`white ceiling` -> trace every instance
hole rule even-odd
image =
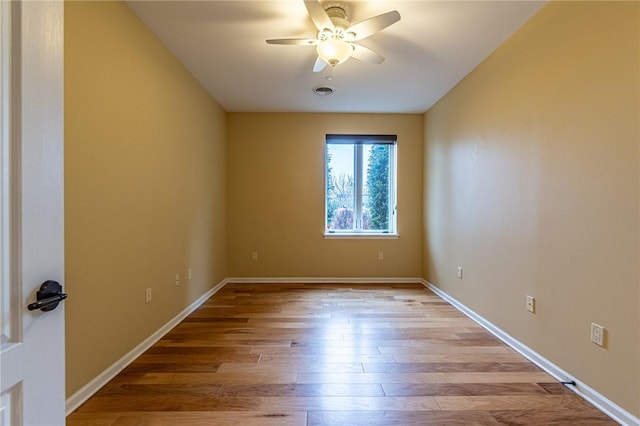
[[[266,44],[265,39],[282,38],[315,37],[317,31],[309,17],[303,0],[212,1],[129,1],[128,5],[190,71],[227,112],[340,112],[423,113],[471,71],[543,6],[545,1],[455,1],[407,0],[329,1],[322,4],[345,4],[349,11],[349,22],[354,23],[396,9],[401,15],[400,21],[359,43],[385,56],[387,61],[377,65],[350,59],[333,70],[328,66],[320,73],[311,72],[316,56],[314,47]],[[335,90],[333,95],[321,97],[314,94],[312,88],[319,85],[329,85]]]

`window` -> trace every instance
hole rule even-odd
[[[395,235],[396,231],[396,135],[327,135],[325,168],[326,176],[325,201],[325,235]]]

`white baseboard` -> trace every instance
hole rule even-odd
[[[66,416],[70,414],[99,390],[138,357],[148,349],[185,318],[226,284],[229,280],[225,279],[216,285],[195,301],[167,323],[143,341],[120,359],[113,364],[76,392],[66,400]]]
[[[259,284],[280,283],[284,284],[293,283],[324,283],[328,284],[341,283],[368,284],[385,283],[423,283],[423,279],[414,277],[236,277],[227,279],[227,283],[255,283]]]
[[[505,343],[555,378],[560,381],[575,381],[576,385],[567,387],[595,406],[621,425],[630,426],[640,426],[640,419],[613,402],[583,382],[573,376],[544,357],[505,332],[452,297],[428,281],[422,280],[423,284],[432,291],[462,312]]]

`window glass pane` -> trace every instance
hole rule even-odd
[[[395,233],[396,226],[395,209],[395,135],[392,143],[389,135],[327,135],[326,154],[326,211],[325,224],[327,233]]]
[[[363,152],[363,164],[364,162],[362,182],[364,182],[362,206],[363,205],[362,221],[364,230],[388,231],[390,222],[390,211],[389,200],[390,182],[389,173],[390,145],[365,145]]]
[[[326,224],[327,230],[353,230],[355,223],[355,202],[354,171],[354,145],[344,144],[327,144],[327,168],[326,172],[327,180],[327,216]]]

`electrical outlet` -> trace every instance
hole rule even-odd
[[[385,260],[384,259],[384,252],[380,251],[379,253],[378,251],[378,255],[377,257],[379,261]]]
[[[527,295],[526,298],[526,307],[527,311],[532,312],[530,313],[535,313],[535,298],[531,296]]]
[[[605,328],[602,326],[595,323],[591,323],[591,342],[592,342],[600,346],[604,347],[605,333]]]
[[[180,275],[181,274],[177,273],[175,275],[175,285],[178,286],[179,286],[180,282]]]
[[[253,251],[251,254],[251,260],[253,261],[257,261],[258,259],[258,253],[257,251]]]
[[[192,280],[192,269],[190,268],[188,268],[187,273],[187,278],[188,280]]]
[[[458,279],[462,279],[463,277],[463,268],[461,267],[457,267],[457,277]]]
[[[151,288],[147,288],[145,291],[145,303],[147,304],[151,302],[152,300],[152,290]]]

